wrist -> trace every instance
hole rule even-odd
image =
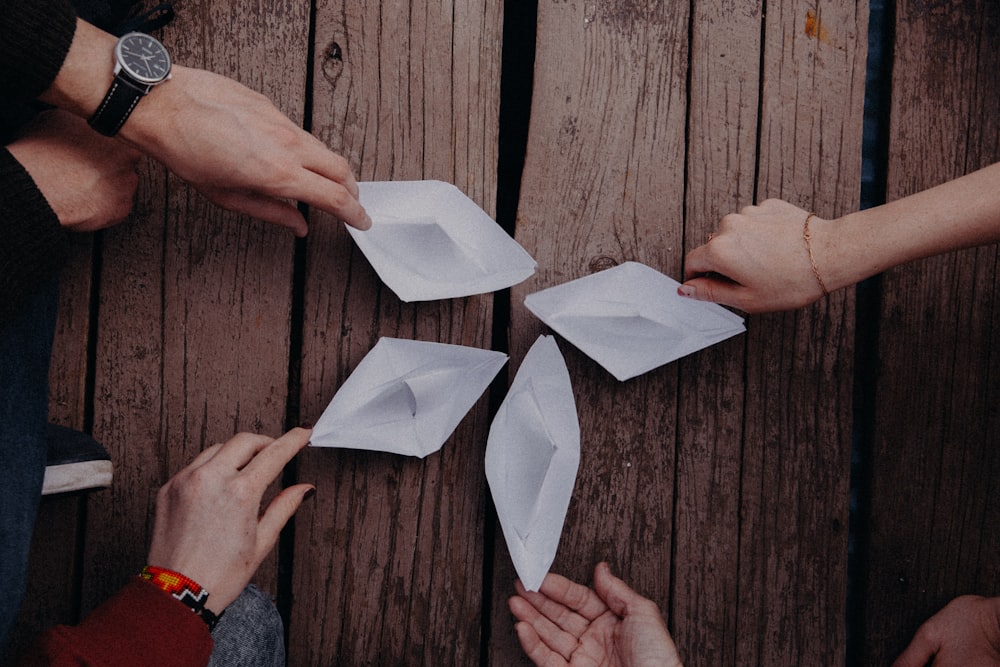
[[[139,576],[150,582],[189,608],[203,620],[211,632],[222,616],[225,610],[213,611],[206,606],[209,598],[209,592],[197,582],[178,572],[156,566],[146,565]]]
[[[42,101],[66,110],[84,118],[89,118],[98,107],[113,80],[115,37],[78,18],[75,34],[63,64],[51,86],[38,98]]]

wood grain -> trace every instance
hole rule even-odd
[[[888,663],[905,647],[918,625],[959,594],[997,595],[1000,591],[995,565],[1000,557],[1000,535],[995,518],[1000,511],[993,483],[1000,468],[1000,428],[996,408],[997,358],[990,352],[1000,344],[1000,309],[997,247],[991,246],[940,256],[888,271],[883,280],[872,480],[871,552],[867,588],[865,663]],[[887,196],[890,201],[955,178],[1000,159],[1000,126],[994,101],[1000,92],[1000,60],[992,43],[1000,25],[1000,7],[988,1],[950,3],[905,1],[897,4],[894,53]]]
[[[854,339],[854,294],[845,289],[807,309],[786,314],[754,317],[748,325],[742,472],[737,664],[837,664],[844,660],[848,514]],[[769,4],[764,26],[757,198],[781,197],[828,218],[857,209],[860,192],[861,142],[867,26],[867,3],[812,3],[789,1]]]
[[[699,664],[714,665],[735,664],[739,611],[741,467],[745,426],[745,395],[746,335],[682,360],[678,365],[683,389],[678,400],[676,503],[674,534],[672,618],[675,642],[684,649],[686,658],[694,646]],[[687,143],[687,191],[683,245],[690,250],[702,244],[724,215],[754,203],[761,80],[760,60],[763,15],[758,2],[697,2],[692,19],[689,129]]]
[[[289,664],[477,664],[479,654],[483,584],[483,527],[486,504],[483,460],[488,423],[487,400],[484,395],[441,450],[422,460],[368,452],[313,450],[302,454],[299,479],[317,484],[317,497],[297,516]],[[449,3],[421,2],[399,5],[323,2],[317,3],[313,121],[317,134],[348,158],[361,180],[439,179],[454,183],[491,215],[495,205],[500,47],[500,4],[491,0]],[[315,421],[341,384],[382,335],[489,348],[492,300],[490,295],[415,304],[404,304],[380,282],[337,220],[315,213],[308,248],[303,336],[301,410],[304,419]]]

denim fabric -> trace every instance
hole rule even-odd
[[[282,620],[270,596],[250,584],[226,610],[213,632],[214,646],[208,667],[285,667],[284,631]]]
[[[0,326],[0,583],[0,649],[5,646],[25,592],[28,555],[44,477],[47,447],[48,373],[58,302],[57,280],[29,299],[16,318]]]

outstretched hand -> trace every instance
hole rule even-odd
[[[245,433],[237,435],[225,443],[210,446],[167,482],[158,492],[154,529],[148,564],[183,573],[210,592],[206,608],[218,614],[236,599],[275,544],[281,530],[313,487],[306,483],[286,488],[277,495],[262,514],[260,510],[263,494],[289,461],[309,442],[310,430],[294,429],[278,439]]]
[[[893,664],[893,667],[923,667],[933,658],[934,667],[954,667],[1000,665],[1000,598],[988,598],[969,595],[956,598],[924,623],[920,627],[908,646]]]
[[[518,622],[515,627],[522,648],[537,667],[586,667],[602,665],[629,667],[681,667],[681,661],[661,615],[654,602],[641,596],[612,574],[607,563],[599,563],[595,569],[593,590],[556,574],[547,575],[538,592],[528,592],[516,581],[517,595],[510,599],[509,605]]]

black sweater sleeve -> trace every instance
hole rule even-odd
[[[55,78],[64,61],[75,33],[76,13],[69,0],[4,0],[0,12],[0,98],[28,100],[34,99],[47,89]]]
[[[6,149],[0,149],[0,323],[7,321],[26,298],[63,266],[69,251],[69,237],[59,224],[57,217],[28,173]],[[0,104],[11,105],[34,99],[51,85],[63,63],[75,33],[76,15],[68,0],[3,0],[0,10]]]
[[[0,149],[0,323],[7,321],[28,296],[32,294],[63,266],[68,255],[70,243],[68,234],[60,225],[57,217],[27,172],[6,149]]]

